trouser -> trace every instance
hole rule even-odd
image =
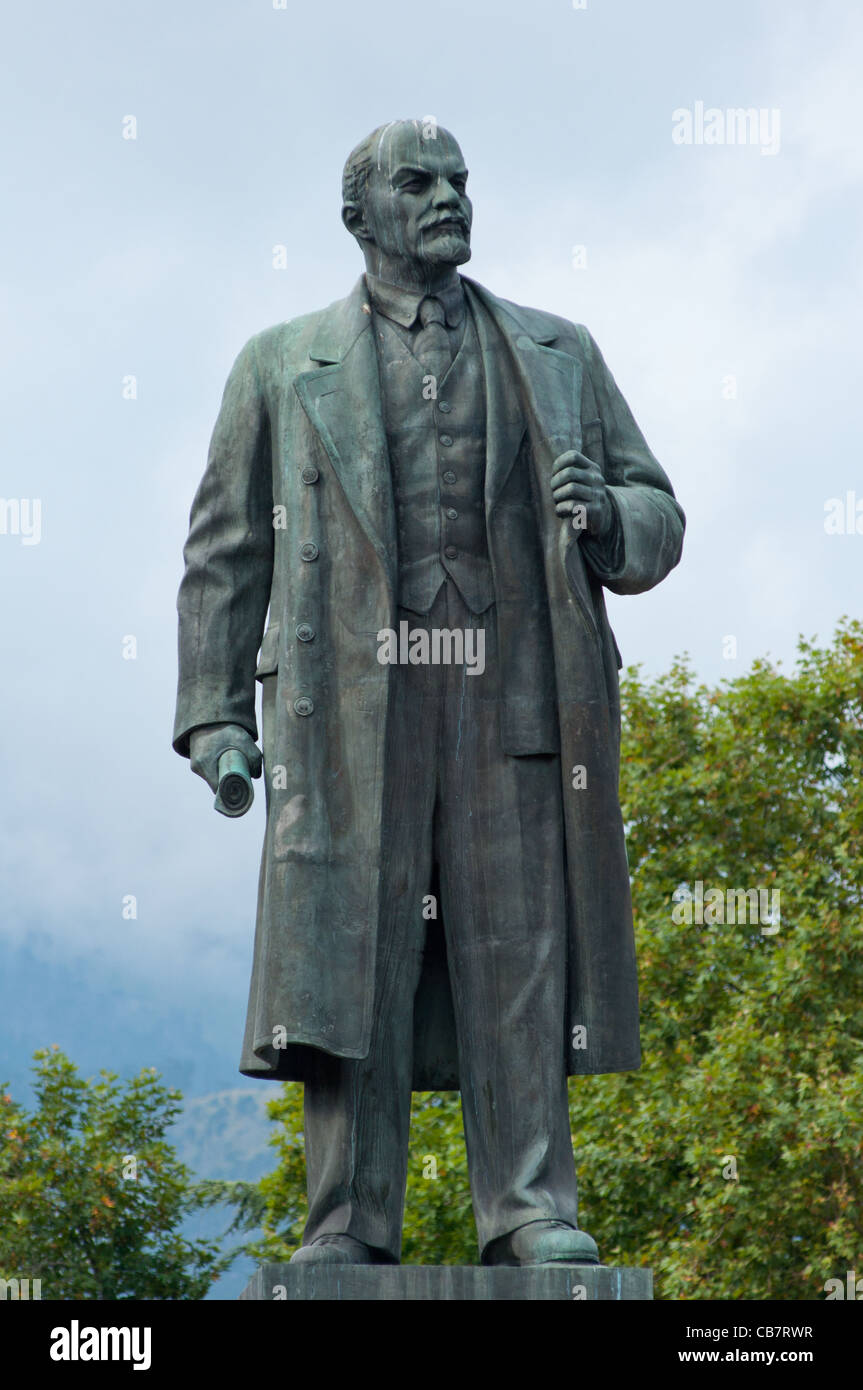
[[[500,752],[495,609],[473,616],[448,579],[427,618],[400,611],[413,628],[485,628],[485,673],[469,674],[466,665],[395,665],[386,746],[382,872],[374,1021],[369,1053],[363,1060],[341,1059],[316,1050],[305,1088],[305,1144],[309,1205],[304,1245],[328,1233],[345,1233],[372,1246],[380,1259],[399,1262],[406,1178],[411,1097],[414,998],[420,977],[426,929],[441,929],[423,916],[423,900],[438,882],[457,1035],[464,1126],[472,1198],[480,1249],[528,1222],[552,1218],[577,1224],[577,1195],[566,1091],[565,1038],[566,927],[563,828],[559,758],[549,755],[511,757]]]

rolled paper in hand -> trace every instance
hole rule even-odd
[[[253,803],[254,794],[247,757],[237,749],[229,749],[221,755],[218,765],[218,792],[214,804],[217,811],[228,817],[239,817],[246,813]]]

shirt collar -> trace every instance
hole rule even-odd
[[[413,327],[417,320],[420,304],[427,295],[423,292],[405,289],[383,280],[367,272],[365,279],[372,307],[378,312],[407,328]],[[464,291],[460,277],[453,285],[433,295],[443,305],[447,326],[458,327],[462,322],[465,311]]]

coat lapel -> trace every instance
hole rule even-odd
[[[496,413],[499,419],[508,418],[517,400],[523,429],[526,423],[531,443],[540,509],[550,595],[556,593],[555,582],[566,572],[575,600],[592,635],[598,635],[583,558],[568,519],[557,516],[549,483],[554,461],[564,451],[581,449],[583,440],[581,419],[582,367],[577,358],[548,346],[558,335],[556,328],[537,332],[535,318],[532,324],[525,321],[515,307],[498,300],[482,287],[468,280],[467,288],[482,310],[477,315],[478,326],[484,323],[483,309],[494,323],[485,330],[484,353],[487,364],[499,359],[501,338],[507,345],[516,376],[517,391],[511,389],[512,374],[486,369],[490,437]],[[486,488],[487,516],[508,479],[518,445],[511,433],[506,446],[489,452]]]
[[[502,492],[514,463],[525,429],[524,409],[518,394],[512,391],[512,369],[507,357],[507,348],[501,337],[496,320],[489,316],[486,299],[475,293],[473,282],[465,281],[466,292],[473,314],[483,367],[486,399],[486,434],[485,512],[488,519]]]
[[[379,557],[393,594],[395,587],[396,532],[394,502],[386,436],[383,421],[377,354],[366,304],[364,280],[360,279],[350,296],[325,310],[309,356],[320,365],[295,377],[295,388],[304,408],[327,453],[351,507]]]
[[[527,409],[527,421],[535,451],[539,450],[549,475],[553,460],[566,449],[580,449],[582,441],[581,422],[581,365],[574,357],[547,346],[558,335],[553,331],[537,333],[520,319],[514,306],[505,305],[481,286],[464,277],[470,302],[481,310],[475,314],[486,371],[489,443],[486,486],[487,514],[503,490],[516,456],[525,424],[522,402]],[[512,395],[509,372],[499,370],[502,338],[516,371],[521,390],[517,403]]]

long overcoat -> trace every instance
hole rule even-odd
[[[256,737],[255,676],[263,684],[263,739],[268,808],[261,871],[252,981],[241,1070],[250,1075],[303,1080],[311,1048],[354,1059],[367,1055],[374,1007],[385,739],[391,666],[378,661],[378,632],[396,626],[396,520],[371,315],[362,278],[349,296],[326,309],[270,328],[246,343],[228,378],[204,476],[194,500],[179,599],[179,681],[174,747],[187,756],[192,729],[216,722],[236,722]],[[463,281],[482,349],[487,412],[486,515],[502,653],[517,653],[524,613],[506,599],[526,534],[524,507],[506,505],[507,482],[516,468],[528,471],[553,652],[553,706],[558,724],[566,843],[568,963],[566,1031],[570,1074],[622,1071],[639,1067],[638,991],[628,868],[619,800],[619,654],[606,614],[602,587],[632,595],[659,583],[680,559],[684,514],[586,328],[501,300],[465,277]],[[448,971],[434,932],[415,1006],[414,1089],[446,1089],[459,1085]],[[619,521],[613,559],[556,513],[549,482],[555,458],[577,448],[601,465]],[[502,717],[503,751],[518,754],[518,710]]]

